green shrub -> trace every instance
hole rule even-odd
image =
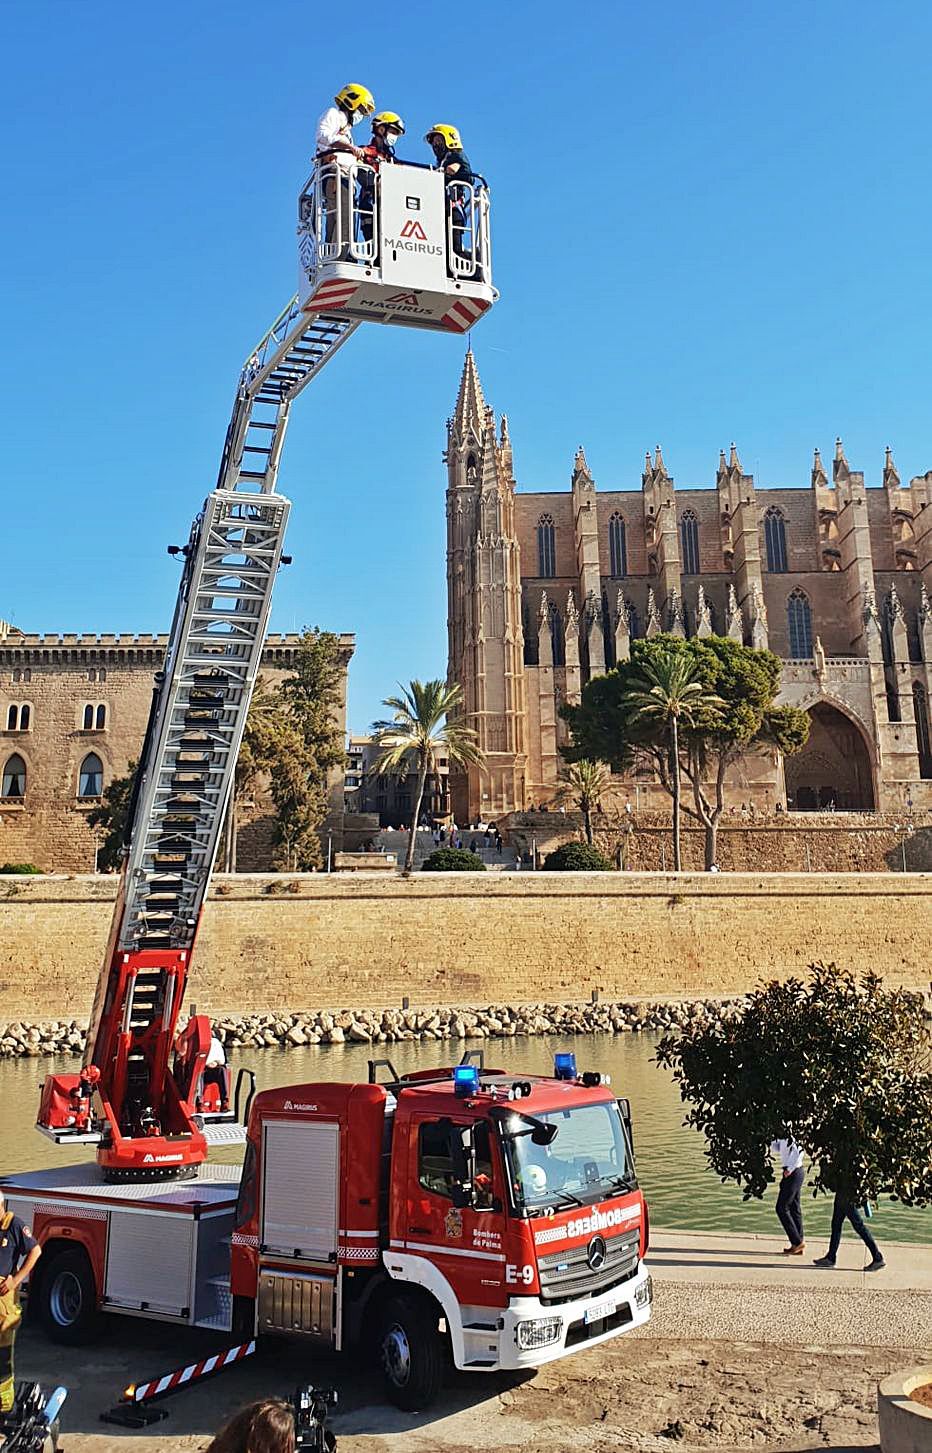
[[[543,869],[551,871],[613,871],[613,865],[601,852],[585,843],[574,841],[570,841],[562,844],[547,855],[543,864]]]
[[[445,847],[434,850],[423,863],[423,871],[432,872],[467,871],[486,871],[486,865],[478,855],[468,850]]]
[[[0,865],[0,875],[32,875],[41,874],[41,869],[30,863],[7,863]]]

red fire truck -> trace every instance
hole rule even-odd
[[[578,1076],[570,1056],[551,1078],[516,1079],[472,1064],[401,1078],[387,1065],[372,1067],[369,1084],[308,1084],[256,1096],[243,1127],[234,1098],[205,1075],[212,1036],[208,1017],[194,1014],[180,1036],[177,1021],[259,665],[290,505],[276,488],[290,405],[365,320],[443,332],[464,333],[493,305],[488,190],[477,182],[451,196],[440,172],[398,163],[362,181],[355,162],[347,179],[314,173],[299,200],[300,289],[242,366],[217,478],[183,545],[169,548],[184,564],[163,672],[159,673],[128,816],[123,868],[110,937],[93,1004],[84,1066],[46,1079],[37,1126],[56,1143],[96,1147],[96,1163],[10,1176],[4,1185],[9,1206],[31,1223],[44,1249],[30,1297],[51,1335],[67,1343],[84,1339],[101,1310],[243,1335],[283,1333],[336,1349],[374,1340],[393,1396],[406,1407],[423,1407],[437,1389],[445,1345],[457,1367],[473,1371],[534,1366],[643,1323],[650,1315],[646,1210],[635,1180],[628,1114],[596,1073]],[[209,1143],[246,1140],[244,1168],[206,1165]]]
[[[648,1212],[635,1177],[629,1110],[598,1073],[577,1074],[574,1055],[560,1055],[552,1077],[516,1078],[472,1063],[399,1077],[388,1062],[372,1062],[367,1084],[313,1083],[261,1092],[251,1105],[244,1167],[202,1168],[195,1179],[155,1185],[124,1181],[100,1187],[91,1170],[39,1171],[10,1179],[5,1188],[11,1208],[30,1220],[44,1248],[31,1298],[51,1336],[69,1343],[88,1337],[100,1309],[233,1332],[239,1339],[269,1332],[302,1339],[311,1347],[367,1349],[381,1362],[390,1396],[404,1408],[424,1408],[438,1391],[447,1357],[465,1372],[533,1368],[647,1322],[651,1309],[651,1280],[643,1265],[648,1239]]]

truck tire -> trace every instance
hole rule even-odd
[[[432,1311],[428,1299],[403,1296],[392,1296],[385,1304],[380,1322],[379,1343],[379,1357],[388,1395],[395,1405],[406,1411],[417,1411],[427,1408],[439,1394],[443,1378],[443,1350],[438,1324],[440,1312]]]
[[[71,1246],[53,1258],[41,1276],[37,1292],[37,1309],[40,1320],[52,1340],[68,1345],[78,1345],[89,1340],[98,1324],[97,1291],[91,1266],[84,1249]]]

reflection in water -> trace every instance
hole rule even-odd
[[[550,1073],[556,1050],[575,1049],[580,1069],[590,1068],[611,1073],[613,1091],[631,1098],[639,1178],[649,1201],[654,1225],[687,1229],[779,1233],[773,1209],[776,1187],[763,1202],[743,1202],[738,1187],[720,1184],[706,1166],[703,1137],[682,1127],[683,1108],[669,1074],[651,1062],[655,1038],[651,1036],[548,1037],[472,1042],[485,1050],[487,1064],[522,1073]],[[268,1049],[238,1052],[231,1065],[249,1064],[256,1070],[259,1088],[318,1080],[366,1079],[368,1056],[390,1057],[398,1072],[449,1062],[461,1054],[462,1042],[428,1044],[405,1042],[399,1044],[312,1046],[284,1051]],[[65,1163],[81,1158],[41,1137],[33,1128],[40,1081],[54,1062],[34,1059],[0,1062],[0,1173]],[[884,1201],[872,1226],[879,1242],[899,1240],[932,1243],[932,1211],[915,1211]],[[804,1200],[807,1240],[827,1235],[830,1203],[821,1198]],[[55,1068],[75,1069],[76,1060],[61,1061]],[[237,1159],[229,1152],[215,1159]]]

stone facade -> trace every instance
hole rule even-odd
[[[383,752],[373,737],[350,734],[348,742],[345,782],[346,813],[376,815],[380,827],[410,827],[417,784],[417,765],[414,750],[408,753],[404,773],[380,773],[375,769]],[[434,820],[446,818],[448,811],[448,762],[445,754],[437,753],[435,770],[427,775],[420,816]]]
[[[192,966],[186,1002],[213,1013],[399,1006],[406,995],[414,1006],[582,1002],[597,989],[603,999],[733,995],[749,991],[763,978],[797,975],[812,961],[837,957],[856,973],[873,968],[892,984],[928,988],[928,943],[932,925],[932,879],[926,874],[545,874],[489,874],[395,876],[355,874],[216,877],[208,897]],[[67,879],[0,879],[0,1020],[85,1019],[105,949],[117,884],[113,876]]]
[[[597,490],[582,448],[576,454],[568,492],[517,491],[508,425],[486,405],[474,357],[469,351],[448,432],[447,469],[449,679],[462,685],[467,712],[486,754],[486,767],[452,783],[454,811],[460,821],[522,809],[553,797],[565,733],[558,706],[578,700],[584,682],[629,656],[631,638],[667,631],[683,636],[718,634],[775,651],[784,661],[781,701],[808,709],[813,719],[810,743],[788,762],[767,754],[748,757],[730,787],[732,801],[754,803],[758,810],[825,808],[904,811],[932,808],[932,747],[929,728],[932,666],[932,470],[903,485],[888,449],[880,486],[866,488],[863,473],[851,469],[839,439],[829,479],[817,449],[807,489],[756,489],[733,447],[720,456],[714,488],[677,490],[659,448],[646,459],[639,490]],[[661,791],[648,777],[640,786],[646,800],[662,806]]]
[[[95,865],[96,839],[86,820],[108,782],[125,774],[130,761],[139,757],[148,718],[155,672],[161,668],[167,635],[29,635],[0,624],[0,850],[0,862],[30,862],[47,871],[89,872]],[[267,801],[260,794],[240,812],[239,867],[258,870],[269,865],[272,823]],[[272,686],[288,674],[300,638],[295,634],[269,635],[263,654],[262,675]],[[337,847],[342,846],[343,770],[333,774],[330,790],[331,811],[326,829]],[[352,634],[339,637],[344,670],[339,722],[341,734],[345,732],[346,671],[356,642]],[[25,795],[15,793],[18,758],[25,773]]]

